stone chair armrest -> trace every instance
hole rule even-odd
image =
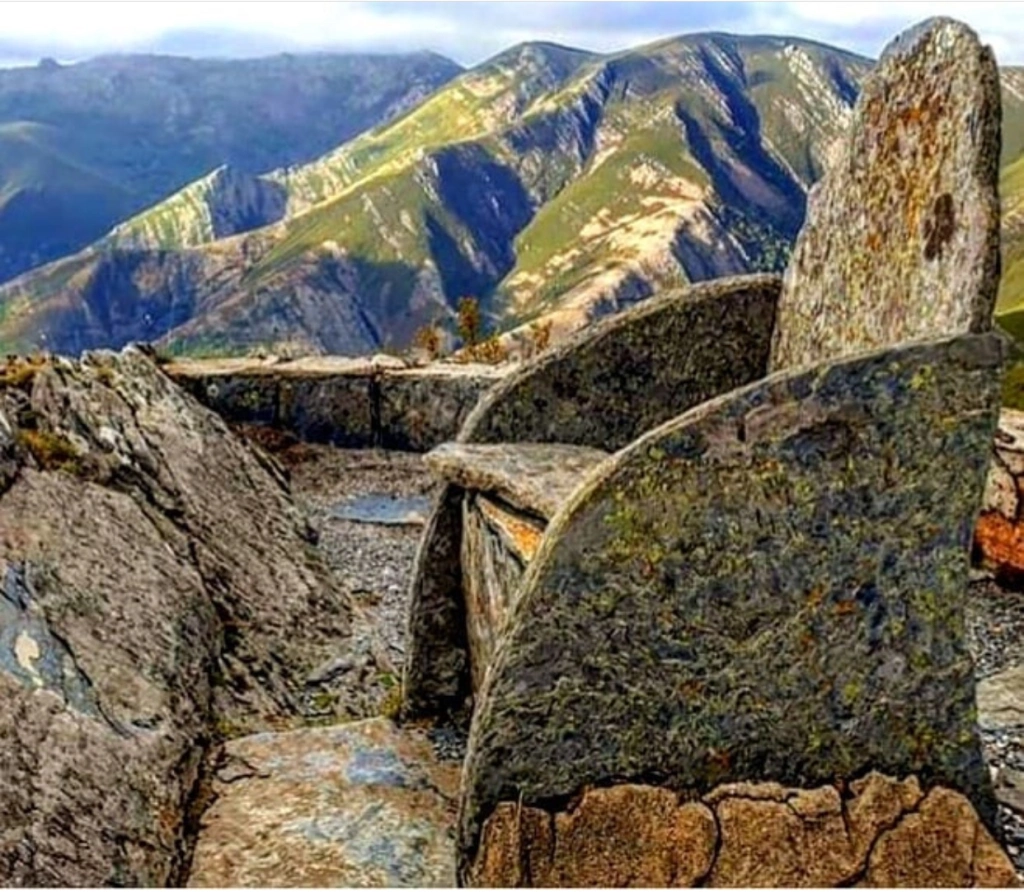
[[[719,783],[766,776],[803,786],[876,769],[896,776],[917,773],[944,780],[981,803],[988,781],[975,736],[973,667],[961,634],[971,532],[979,507],[997,419],[1005,341],[994,333],[907,344],[777,374],[714,399],[654,429],[594,468],[549,525],[522,582],[477,696],[464,775],[460,843],[461,870],[467,870],[484,820],[500,802],[564,802],[588,786],[635,781],[704,792]]]
[[[617,451],[646,431],[699,403],[765,376],[781,280],[777,275],[758,274],[733,277],[683,287],[655,296],[628,310],[601,320],[523,365],[485,393],[464,423],[457,440],[478,443],[547,442]]]

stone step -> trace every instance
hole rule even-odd
[[[454,831],[460,762],[438,760],[424,730],[397,728],[390,720],[379,718],[342,725],[277,733],[263,733],[228,741],[213,780],[214,802],[202,816],[188,887],[450,887],[455,885]]]

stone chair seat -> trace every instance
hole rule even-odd
[[[590,447],[565,444],[527,443],[473,444],[456,442],[442,444],[425,455],[426,462],[438,477],[467,491],[480,493],[509,508],[525,523],[543,530],[547,523],[567,501],[589,472],[609,456],[608,452]]]

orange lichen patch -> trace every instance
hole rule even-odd
[[[1024,526],[1017,526],[999,513],[990,511],[982,514],[979,518],[975,528],[974,537],[975,546],[981,553],[985,561],[1000,567],[1024,573]]]
[[[477,503],[483,515],[505,541],[513,547],[516,554],[526,563],[532,560],[540,544],[544,531],[541,527],[501,508],[485,498],[480,498]]]

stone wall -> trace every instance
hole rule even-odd
[[[352,448],[380,448],[420,452],[453,438],[483,392],[503,378],[509,367],[437,364],[417,368],[391,357],[352,359],[337,357],[317,357],[285,362],[246,359],[180,361],[164,367],[165,371],[199,400],[231,422],[266,424],[292,433],[302,440]]]

